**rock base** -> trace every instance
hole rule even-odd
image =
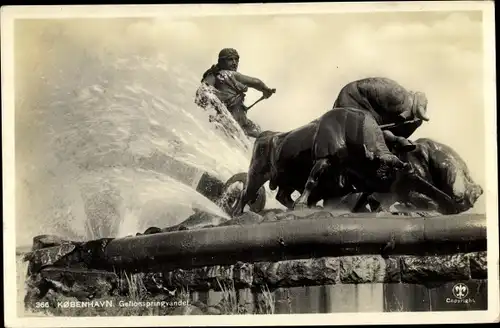
[[[32,250],[23,257],[29,263],[26,282],[25,307],[34,311],[48,311],[56,315],[68,315],[69,311],[76,311],[82,315],[134,315],[267,313],[334,312],[339,308],[349,311],[393,311],[405,294],[410,295],[402,310],[414,311],[413,299],[422,293],[430,297],[437,291],[425,309],[479,309],[487,302],[483,292],[487,276],[487,256],[483,221],[469,217],[426,221],[433,218],[398,221],[393,218],[368,218],[338,219],[324,210],[306,210],[296,213],[269,211],[260,215],[252,213],[230,220],[209,220],[218,228],[205,230],[203,223],[206,217],[191,218],[189,227],[174,230],[171,234],[160,234],[167,229],[149,228],[143,237],[133,237],[146,245],[157,253],[143,252],[147,259],[159,264],[146,270],[132,256],[126,267],[116,268],[123,253],[117,253],[130,239],[126,238],[118,240],[122,246],[114,248],[113,257],[107,256],[115,240],[109,238],[85,242],[71,242],[55,236],[45,235],[35,237]],[[193,255],[191,265],[186,261],[174,267],[158,256],[168,243],[179,241],[181,250],[195,247],[200,241],[213,240],[206,246],[231,250],[220,237],[227,226],[241,256],[232,263],[204,264],[193,266],[193,262],[206,263],[206,248]],[[363,253],[363,243],[369,242],[384,246],[387,238],[397,243],[396,248],[406,243],[413,246],[437,241],[442,250],[423,254],[409,254],[403,246],[399,252]],[[269,254],[265,260],[245,260],[244,239],[250,245],[253,239],[242,234],[254,229],[263,241],[256,246],[272,249],[281,247],[278,261]],[[307,240],[320,241],[323,249],[337,245],[344,250],[336,255],[322,255],[319,249],[309,250],[314,256],[298,258],[291,255],[298,239],[307,241],[297,246],[308,245]],[[467,285],[476,305],[453,294],[454,285],[459,282]],[[337,292],[361,296],[357,301],[337,298]],[[296,300],[293,306],[284,305],[289,297]],[[276,245],[265,239],[268,234],[274,243],[276,237]],[[304,292],[306,301],[297,301]]]

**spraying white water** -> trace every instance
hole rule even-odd
[[[184,221],[193,211],[192,206],[226,217],[222,210],[194,189],[167,166],[157,162],[164,156],[171,157],[225,181],[234,174],[248,169],[251,147],[244,147],[248,140],[231,139],[215,128],[208,118],[210,114],[196,105],[193,100],[199,84],[197,76],[190,75],[188,68],[178,66],[173,69],[162,56],[115,58],[112,62],[99,57],[87,58],[82,62],[72,61],[69,55],[66,63],[60,63],[59,74],[43,77],[45,95],[33,110],[37,116],[36,124],[32,127],[43,147],[36,156],[37,163],[19,163],[25,191],[24,199],[30,199],[30,206],[18,206],[18,215],[22,215],[21,221],[28,221],[29,231],[23,230],[22,237],[29,242],[33,236],[44,233],[55,234],[74,239],[88,239],[104,237],[118,237],[143,231],[150,226],[166,227]]]

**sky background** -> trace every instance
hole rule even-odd
[[[431,120],[423,125],[412,138],[428,137],[452,146],[466,161],[473,177],[481,185],[485,185],[484,165],[485,147],[484,125],[482,25],[481,12],[394,12],[388,13],[244,16],[209,17],[185,19],[82,19],[17,21],[15,32],[16,100],[16,160],[35,163],[39,152],[44,152],[39,136],[32,123],[38,119],[32,110],[48,94],[42,77],[57,76],[63,67],[81,66],[81,70],[85,71],[84,61],[77,61],[86,56],[109,58],[139,55],[145,58],[161,56],[163,68],[195,80],[200,79],[203,72],[217,61],[217,54],[222,47],[235,47],[240,53],[239,72],[262,79],[268,86],[277,89],[277,93],[250,110],[249,117],[266,129],[284,131],[293,129],[316,118],[331,108],[338,93],[345,84],[357,79],[372,76],[381,76],[394,79],[408,89],[426,93],[428,100],[428,114]],[[261,96],[258,91],[249,91],[246,103],[250,104]],[[99,67],[94,65],[92,74],[99,75]],[[66,69],[67,79],[76,78]],[[484,200],[483,196],[477,207],[482,208]],[[106,65],[105,59],[98,65]],[[194,89],[187,93],[194,95]]]

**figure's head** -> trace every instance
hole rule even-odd
[[[415,92],[414,94],[414,98],[413,109],[412,109],[414,117],[425,121],[429,121],[429,117],[427,115],[427,109],[428,101],[426,95],[422,92]]]
[[[238,67],[239,61],[239,55],[238,53],[235,49],[231,48],[224,48],[219,52],[218,59],[218,64],[221,69],[226,70],[236,71]]]

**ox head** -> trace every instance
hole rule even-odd
[[[466,209],[472,208],[480,197],[482,196],[484,192],[483,188],[479,185],[478,184],[474,184],[470,189],[466,191],[464,199],[464,207],[469,207]]]
[[[479,198],[484,192],[482,187],[473,180],[466,164],[460,156],[452,149],[448,146],[439,143],[429,139],[419,139],[414,143],[419,144],[418,152],[424,156],[409,157],[412,164],[423,169],[419,170],[421,178],[430,183],[441,192],[448,196],[450,200],[447,211],[442,207],[443,212],[450,212],[459,213],[464,212],[473,207]],[[426,170],[430,175],[424,174]]]
[[[452,197],[452,198],[456,204],[457,209],[461,212],[466,211],[473,207],[479,198],[484,192],[483,188],[478,184],[473,181],[466,167],[464,167],[455,162],[451,162],[446,165],[441,165],[441,179],[440,184],[443,191]]]
[[[415,92],[413,95],[413,100],[412,113],[414,117],[415,118],[420,119],[425,121],[429,121],[429,117],[427,115],[427,109],[428,101],[426,95],[422,92]]]

